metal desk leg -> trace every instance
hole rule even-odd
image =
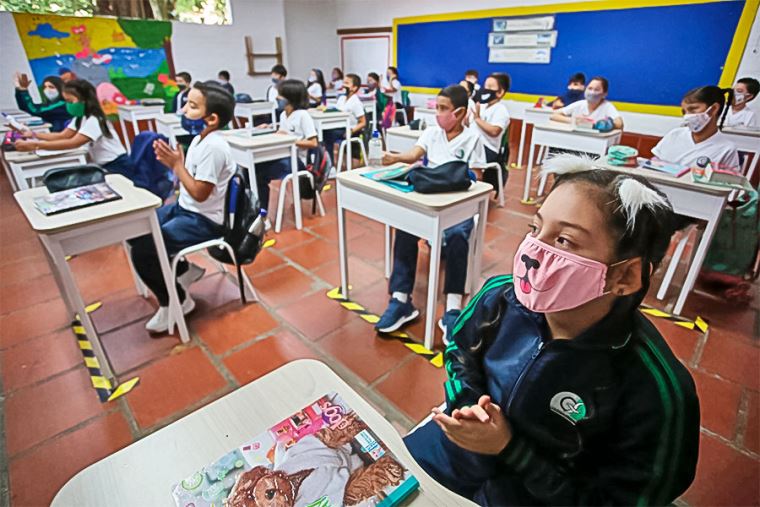
[[[471,283],[470,294],[473,295],[479,290],[482,272],[482,257],[485,244],[485,233],[487,220],[488,204],[488,199],[482,199],[479,204],[477,230],[476,228],[475,243],[473,251],[473,268],[470,277]]]
[[[440,227],[440,221],[436,218],[435,234],[431,241],[430,256],[430,265],[428,283],[428,290],[426,306],[426,315],[424,344],[427,349],[432,350],[434,342],[434,327],[436,319],[436,307],[441,250],[443,232]]]
[[[341,292],[344,298],[349,298],[349,280],[348,269],[347,246],[345,210],[341,205],[341,189],[339,185],[337,188],[338,196],[337,200],[338,204],[337,208],[338,228],[339,256],[339,262],[341,282]]]
[[[300,199],[299,177],[298,170],[297,148],[294,143],[291,147],[291,168],[293,176],[293,180],[291,181],[293,194],[296,229],[301,230],[303,226],[302,221],[302,209]]]
[[[522,167],[523,163],[523,158],[525,138],[526,137],[527,123],[523,117],[521,128],[520,141],[519,145],[517,161],[516,162],[518,167]]]
[[[524,186],[523,201],[527,201],[530,196],[530,189],[532,181],[533,161],[535,150],[536,144],[532,138],[529,153],[529,158],[528,162],[525,182]]]
[[[123,116],[119,113],[119,121],[123,137],[124,137],[124,142],[127,154],[131,154],[131,144],[129,141],[128,133],[126,129],[126,124]]]
[[[65,260],[65,254],[59,242],[40,235],[40,237],[43,243],[49,252],[54,263],[60,283],[64,286],[64,291],[71,299],[75,312],[79,316],[79,320],[84,328],[100,366],[101,372],[104,377],[112,381],[114,377],[113,369],[103,348],[92,321],[86,311],[86,306],[81,297],[67,262]]]
[[[255,156],[253,151],[248,151],[248,168],[247,168],[249,179],[249,183],[253,194],[258,201],[259,196],[257,183],[255,169]],[[268,203],[263,203],[267,206],[268,206]],[[263,207],[262,203],[258,204]]]
[[[176,282],[173,278],[168,256],[163,240],[160,226],[157,219],[157,215],[154,213],[149,216],[151,232],[155,245],[158,258],[169,297],[169,334],[173,334],[175,325],[177,325],[179,331],[181,342],[186,343],[190,341],[190,337],[179,299],[176,287]],[[186,298],[190,295],[186,293]]]
[[[348,173],[352,170],[352,146],[351,137],[352,133],[349,120],[347,118],[346,123],[346,130],[347,152],[347,162],[346,164]]]
[[[725,204],[725,199],[722,205],[716,214],[708,220],[705,230],[699,243],[695,254],[689,269],[683,286],[676,302],[673,313],[680,315],[683,309],[686,300],[693,287],[703,263],[709,246],[712,240],[717,227],[722,209]]]
[[[392,248],[391,229],[389,225],[385,224],[385,241],[384,245],[385,255],[385,278],[389,279],[391,275],[391,254]]]

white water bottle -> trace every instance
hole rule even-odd
[[[382,167],[382,160],[383,152],[382,141],[380,138],[379,132],[375,130],[369,142],[369,151],[368,158],[369,166],[375,168]]]
[[[265,231],[266,227],[267,209],[261,209],[258,217],[254,221],[251,225],[248,231],[251,234],[260,238],[262,237]]]

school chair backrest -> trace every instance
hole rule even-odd
[[[106,170],[97,165],[91,164],[49,169],[43,176],[43,183],[50,193],[57,192],[83,186],[104,182],[105,178]]]

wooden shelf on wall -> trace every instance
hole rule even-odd
[[[278,65],[283,63],[282,39],[279,36],[275,37],[275,53],[255,53],[253,47],[253,42],[251,36],[245,36],[244,39],[246,51],[246,58],[248,66],[248,76],[261,76],[270,74],[270,70],[256,70],[255,65],[255,58],[275,59]]]

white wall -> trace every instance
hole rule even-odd
[[[320,68],[325,75],[325,79],[329,81],[332,68],[340,65],[338,39],[336,34],[337,24],[336,0],[285,0],[284,4],[285,24],[288,52],[288,67],[289,77],[306,80],[311,68]]]
[[[269,76],[255,77],[248,76],[245,55],[244,36],[249,35],[253,38],[255,52],[274,52],[276,35],[282,37],[284,49],[284,63],[288,64],[288,41],[285,28],[284,0],[231,0],[233,24],[229,25],[207,25],[173,22],[172,50],[176,71],[189,71],[195,80],[215,79],[219,70],[225,69],[230,72],[236,91],[249,93],[254,97],[263,97],[269,82]],[[0,109],[15,108],[12,81],[13,73],[19,71],[32,74],[11,13],[0,12]],[[263,60],[256,66],[267,70],[274,64],[274,60]],[[337,46],[334,26],[331,32]]]
[[[569,0],[409,0],[337,0],[338,28],[355,28],[371,26],[391,26],[394,18],[431,14],[456,12],[521,6],[565,3]],[[680,123],[680,119],[673,117],[622,112],[627,131],[656,135],[662,135]],[[738,77],[753,77],[760,80],[760,14],[755,19],[746,49],[738,71]],[[526,103],[508,101],[512,117],[521,118]],[[413,104],[422,104],[428,96],[412,94],[411,99]],[[749,105],[760,114],[760,98]]]

